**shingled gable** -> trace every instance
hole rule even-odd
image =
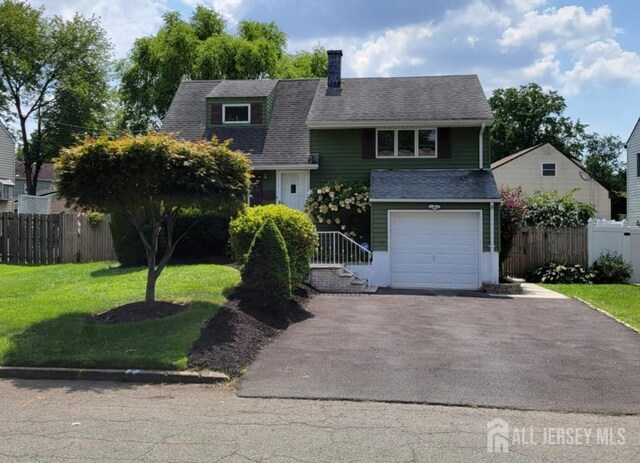
[[[319,79],[301,79],[300,80],[220,81],[186,81],[182,82],[163,121],[162,131],[173,132],[186,139],[192,140],[209,139],[215,136],[220,140],[232,139],[232,148],[242,151],[251,157],[254,168],[282,165],[309,165],[309,132],[305,122]],[[229,126],[206,126],[206,98],[255,97],[267,96],[272,92],[276,92],[268,126],[245,127]]]

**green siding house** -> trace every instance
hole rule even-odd
[[[249,204],[281,203],[293,208],[303,209],[309,190],[335,180],[362,180],[370,183],[372,261],[366,265],[344,265],[348,269],[375,286],[409,288],[444,288],[477,289],[484,283],[498,281],[499,195],[490,167],[491,154],[487,128],[494,119],[477,76],[467,75],[384,78],[341,78],[341,51],[329,51],[329,74],[327,79],[232,81],[186,81],[181,83],[161,128],[192,140],[209,139],[232,140],[231,146],[245,153],[253,162],[254,182]]]

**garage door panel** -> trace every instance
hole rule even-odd
[[[428,212],[392,212],[390,218],[391,286],[409,288],[453,288],[476,289],[479,284],[479,252],[480,247],[479,218],[478,213],[462,212]]]

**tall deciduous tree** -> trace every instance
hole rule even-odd
[[[275,23],[240,21],[235,35],[228,32],[223,18],[213,9],[197,6],[189,20],[183,20],[178,12],[165,13],[164,23],[156,35],[138,39],[133,46],[129,59],[120,64],[121,82],[120,92],[123,104],[122,125],[130,129],[145,130],[158,125],[165,114],[182,79],[249,79],[289,77],[320,77],[326,75],[326,57],[318,57],[318,50],[308,54],[303,52],[294,55],[286,54],[287,36]]]
[[[521,150],[542,143],[551,143],[559,150],[567,154],[578,157],[582,149],[582,139],[586,126],[579,121],[574,121],[564,115],[566,104],[564,98],[555,91],[544,91],[538,84],[532,83],[518,88],[502,88],[495,90],[489,99],[489,103],[494,113],[495,120],[491,127],[492,160],[495,161]]]
[[[185,209],[196,207],[203,210],[235,212],[244,205],[251,184],[248,160],[242,153],[230,150],[228,143],[202,141],[195,143],[178,140],[171,135],[150,134],[135,136],[126,136],[116,140],[107,137],[87,138],[76,146],[62,150],[56,162],[60,194],[69,201],[84,207],[106,212],[123,212],[135,228],[145,248],[148,266],[145,302],[154,302],[156,281],[169,261],[178,243],[188,233],[189,229],[179,236],[174,236],[176,219]],[[166,249],[159,261],[156,255],[160,233],[164,227],[166,231]]]
[[[318,76],[327,76],[328,61],[326,49],[319,44],[311,51],[300,51],[294,54],[287,54],[282,57],[277,65],[275,77],[286,79],[291,79]]]
[[[626,170],[622,160],[622,154],[624,146],[623,142],[618,136],[612,135],[601,136],[595,132],[584,137],[584,151],[583,164],[587,173],[601,184],[610,190],[618,192],[622,192],[626,191]]]
[[[96,17],[88,18],[78,15],[67,21],[57,16],[51,18],[45,17],[44,10],[31,7],[28,3],[12,0],[3,0],[0,4],[0,115],[8,120],[17,122],[20,134],[21,156],[24,167],[28,194],[35,194],[40,170],[43,163],[50,161],[60,148],[71,143],[77,133],[102,126],[109,92],[108,79],[110,44]]]

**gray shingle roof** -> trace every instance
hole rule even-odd
[[[268,127],[241,127],[237,126],[206,128],[205,121],[205,100],[217,86],[222,85],[219,81],[186,81],[181,84],[163,121],[162,130],[177,133],[184,138],[190,140],[210,139],[215,135],[221,140],[234,139],[230,147],[244,152],[250,156],[255,167],[285,164],[309,164],[309,132],[305,122],[319,79],[270,81],[275,84],[275,98]]]
[[[176,92],[169,109],[164,117],[161,130],[167,132],[174,132],[178,134],[183,138],[189,140],[199,140],[203,138],[205,129],[206,107],[206,97],[211,91],[220,81],[209,80],[205,81],[183,81]]]
[[[478,78],[475,74],[450,76],[401,77],[389,78],[350,78],[342,80],[342,87],[338,89],[327,88],[326,80],[321,81],[308,117],[308,124],[327,122],[406,121],[486,121],[494,118]]]
[[[371,200],[391,200],[395,199],[412,200],[496,200],[501,198],[491,170],[435,170],[417,169],[415,170],[371,170],[371,187],[370,196]]]
[[[272,80],[264,79],[262,80],[224,80],[214,87],[208,95],[209,98],[226,97],[265,97],[269,95],[277,85],[278,80]]]

